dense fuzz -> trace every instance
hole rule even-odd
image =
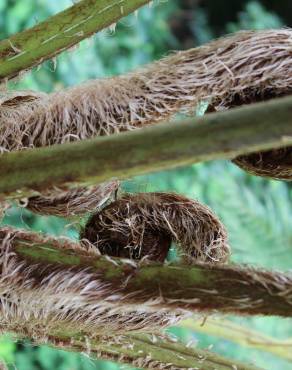
[[[178,346],[169,347],[163,338],[157,337],[156,333],[164,326],[174,324],[181,319],[189,316],[191,312],[224,312],[229,313],[279,315],[286,317],[291,317],[292,287],[292,275],[287,273],[262,271],[246,267],[242,269],[236,266],[200,265],[190,266],[170,265],[162,267],[156,264],[137,263],[133,261],[100,257],[96,248],[88,243],[80,245],[71,241],[42,236],[35,233],[3,227],[0,231],[0,332],[14,332],[19,338],[30,337],[37,344],[44,343],[66,349],[83,351],[101,358],[124,362],[140,367],[149,366],[153,369],[186,369],[186,363],[178,360],[189,358],[189,363],[212,368],[222,361],[209,353],[191,352],[185,347]],[[145,337],[137,336],[137,331],[153,334]],[[161,350],[166,351],[165,356],[161,357]],[[238,370],[247,368],[239,365]]]
[[[59,335],[62,328],[66,328],[67,332],[78,327],[78,332],[93,336],[118,333],[135,330],[152,331],[157,328],[172,324],[187,314],[184,310],[172,310],[155,307],[151,308],[151,302],[137,309],[134,305],[123,304],[123,300],[127,293],[122,293],[123,286],[115,286],[103,280],[103,272],[83,266],[68,267],[59,263],[52,264],[46,263],[33,263],[28,259],[23,258],[17,253],[16,245],[22,244],[49,246],[63,250],[70,250],[91,261],[98,258],[99,254],[95,248],[89,244],[81,246],[71,241],[45,237],[35,233],[7,228],[1,228],[0,233],[0,265],[1,269],[0,282],[0,330],[15,332],[34,339],[44,339],[49,335]]]
[[[234,159],[233,162],[244,170],[254,175],[276,179],[292,181],[292,147],[286,147],[284,148],[276,149],[267,151],[254,153],[247,155],[242,155]]]
[[[52,145],[130,130],[167,119],[179,111],[191,111],[202,102],[209,102],[209,110],[218,110],[279,96],[290,94],[292,90],[292,31],[287,29],[281,30],[247,31],[237,33],[194,49],[175,53],[134,72],[121,76],[99,80],[93,80],[76,87],[50,94],[27,91],[7,93],[0,96],[0,151],[20,150],[26,148]],[[53,195],[46,194],[44,199],[38,198],[30,202],[31,208],[40,213],[46,213],[50,207],[50,214],[71,214],[64,209],[63,200],[71,197],[73,193],[61,194],[53,199]],[[262,169],[254,170],[260,161],[253,161],[252,168],[248,168],[249,160],[243,157],[234,162],[254,173],[263,175]],[[284,176],[265,170],[264,176],[291,179],[291,163],[289,162],[289,175],[284,167]],[[91,204],[93,193],[88,191],[90,199],[85,200],[83,188],[78,190],[81,197],[78,201],[76,191],[73,202]],[[274,165],[266,161],[259,165],[260,168],[265,163],[269,169]],[[277,169],[282,165],[277,162]]]
[[[74,333],[77,340],[81,334],[87,336],[92,340],[98,340],[100,336],[121,334],[134,331],[155,332],[165,326],[176,323],[180,319],[186,317],[192,312],[203,312],[210,313],[218,310],[227,313],[278,315],[285,317],[291,317],[291,292],[292,278],[291,274],[230,266],[198,264],[194,266],[188,265],[168,265],[163,267],[156,263],[152,264],[108,257],[102,258],[95,247],[89,243],[80,245],[71,241],[42,236],[35,233],[7,228],[1,228],[0,236],[0,330],[30,337],[39,341],[50,340],[55,337],[67,340]]]
[[[10,96],[2,96],[0,102],[0,146],[3,151],[17,150],[28,147],[41,146],[80,140],[98,135],[105,135],[132,129],[163,120],[182,109],[189,110],[206,100],[213,109],[227,109],[236,98],[242,101],[255,101],[260,97],[272,93],[274,96],[288,94],[292,91],[292,30],[284,30],[246,31],[237,33],[194,49],[175,53],[130,74],[101,80],[93,80],[82,85],[48,95],[29,92],[15,92]]]
[[[62,217],[67,217],[84,214],[90,212],[95,212],[103,206],[112,198],[113,198],[118,189],[119,185],[119,181],[113,181],[111,182],[92,186],[69,189],[64,189],[56,188],[48,191],[36,196],[30,197],[28,199],[22,200],[23,205],[33,212],[44,215],[52,215]]]
[[[127,194],[110,204],[101,211],[90,218],[81,236],[97,246],[101,253],[113,256],[141,259],[146,256],[150,259],[163,262],[169,250],[172,241],[176,242],[184,257],[193,259],[200,262],[221,263],[226,261],[229,255],[229,247],[227,243],[227,234],[224,227],[218,219],[209,208],[195,201],[176,194],[159,193],[141,193],[133,195]]]

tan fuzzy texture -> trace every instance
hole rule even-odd
[[[219,39],[197,48],[175,53],[145,67],[123,76],[90,81],[81,85],[48,95],[29,92],[14,92],[12,96],[2,96],[0,108],[0,146],[2,151],[7,151],[64,143],[133,129],[164,120],[182,109],[187,111],[191,110],[203,101],[207,101],[215,109],[227,109],[236,99],[253,101],[259,97],[270,93],[274,96],[280,96],[291,93],[292,87],[292,32],[289,28],[280,30],[244,31]]]
[[[65,189],[56,188],[52,190],[48,190],[39,195],[20,200],[20,203],[32,212],[43,215],[52,215],[62,217],[69,217],[81,215],[91,212],[96,212],[115,196],[115,194],[118,190],[119,186],[119,181],[110,181],[112,182],[100,184],[93,186]]]
[[[222,263],[227,261],[230,253],[230,249],[227,242],[227,233],[224,226],[209,208],[196,201],[177,194],[156,192],[152,193],[125,194],[119,199],[105,207],[102,211],[91,216],[81,235],[81,239],[87,239],[98,248],[101,253],[113,256],[137,259],[147,258],[151,260],[164,262],[173,240],[179,247],[182,255],[187,259],[195,260],[197,262]]]
[[[141,367],[148,365],[154,369],[166,368],[175,369],[175,365],[169,363],[165,368],[159,359],[153,359],[144,352],[138,358],[130,354],[136,354],[134,346],[129,347],[130,352],[128,357],[115,348],[115,341],[121,340],[122,349],[127,349],[127,335],[131,336],[133,331],[153,334],[153,350],[156,344],[155,334],[163,327],[177,323],[180,319],[187,318],[191,311],[211,313],[215,311],[246,314],[267,313],[273,306],[275,311],[290,318],[292,297],[291,292],[292,276],[279,272],[262,271],[249,268],[242,269],[235,267],[201,265],[208,274],[202,274],[208,281],[208,275],[215,269],[219,274],[209,287],[201,277],[185,291],[183,286],[174,284],[179,295],[172,299],[173,290],[161,288],[159,280],[153,279],[153,287],[148,290],[146,285],[135,289],[131,281],[135,279],[143,267],[148,268],[145,264],[127,260],[119,260],[119,264],[111,258],[104,258],[103,262],[112,263],[115,268],[121,268],[118,279],[115,279],[115,271],[111,270],[110,276],[106,277],[106,271],[92,267],[100,255],[97,249],[89,243],[80,245],[67,239],[56,239],[31,232],[6,228],[0,228],[0,332],[15,332],[20,337],[29,337],[37,343],[45,343],[75,350],[86,350],[86,353],[127,363]],[[48,247],[52,250],[60,249],[64,254],[64,258],[77,257],[75,266],[60,261],[49,263],[45,261]],[[34,244],[43,249],[41,255],[45,258],[30,261],[29,253],[24,254],[20,250],[28,252]],[[187,293],[192,291],[193,299],[186,299]],[[187,271],[190,266],[185,266],[180,272]],[[177,348],[177,355],[182,354]],[[113,345],[113,349],[109,347],[109,343]],[[103,343],[107,344],[105,349]]]
[[[283,148],[277,149],[267,151],[254,153],[247,155],[242,155],[237,157],[232,161],[239,167],[253,175],[275,179],[288,181],[292,181],[292,147],[287,147]]]
[[[107,135],[122,131],[131,130],[166,119],[181,110],[189,111],[205,100],[209,103],[209,110],[218,110],[279,96],[290,94],[292,89],[292,70],[291,57],[292,53],[291,30],[244,31],[225,37],[198,48],[176,53],[124,76],[91,81],[79,86],[51,94],[47,94],[28,91],[7,93],[0,96],[0,151],[19,150],[36,146],[44,146],[85,139],[99,135]],[[278,150],[271,156],[276,157],[272,162],[259,160],[263,155],[236,158],[234,162],[245,170],[258,175],[291,180],[291,154],[279,162]],[[69,215],[81,213],[81,208],[73,209],[71,214],[68,210],[63,211],[64,199],[71,199],[72,193],[56,195],[53,200],[53,194],[31,201],[32,209],[44,214]],[[89,189],[89,200],[84,199],[84,188],[80,188],[80,200],[75,191],[72,202],[92,204],[92,193]],[[86,211],[90,208],[85,206]]]
[[[188,316],[185,310],[176,309],[164,309],[145,304],[137,309],[134,305],[123,305],[123,299],[126,293],[122,293],[122,287],[115,287],[103,281],[102,274],[85,267],[76,267],[66,268],[59,263],[54,265],[43,263],[33,264],[18,255],[14,248],[14,239],[18,238],[25,242],[44,245],[47,243],[57,248],[72,250],[90,258],[98,258],[99,254],[94,246],[87,244],[80,245],[65,239],[61,240],[43,236],[32,232],[7,228],[0,228],[0,266],[2,267],[0,277],[0,331],[15,332],[26,337],[40,341],[46,340],[48,333],[58,333],[63,327],[67,330],[78,328],[79,332],[94,336],[137,330],[149,331],[176,323],[180,319]]]
[[[175,53],[134,72],[121,76],[99,80],[93,80],[76,87],[51,94],[38,93],[29,91],[8,93],[0,96],[0,151],[8,151],[57,144],[130,130],[167,119],[179,111],[191,111],[202,102],[209,102],[209,110],[219,110],[280,96],[290,94],[292,90],[292,32],[289,28],[280,30],[244,31],[219,39],[197,48]],[[267,163],[268,170],[262,170],[264,163],[249,157],[236,159],[235,163],[244,169],[254,174],[287,180],[291,180],[291,162],[287,174],[286,157],[283,170],[275,152],[276,163]]]

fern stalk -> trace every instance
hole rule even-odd
[[[96,357],[100,359],[123,363],[136,367],[146,369],[184,369],[225,370],[233,369],[242,370],[259,370],[259,368],[250,364],[244,364],[238,361],[227,359],[210,351],[194,348],[190,348],[164,335],[158,334],[149,335],[133,333],[124,335],[120,337],[107,337],[94,340],[81,336],[59,337],[50,337],[55,346],[64,349],[73,351],[84,352],[93,357]]]
[[[57,14],[29,29],[18,33],[0,42],[0,83],[17,76],[21,72],[30,69],[55,56],[78,43],[82,40],[103,29],[115,23],[121,18],[151,1],[149,0],[82,0],[71,7]]]
[[[0,159],[0,170],[1,174],[0,193],[7,195],[13,193],[15,197],[23,196],[23,189],[27,193],[32,189],[39,190],[67,183],[72,185],[104,182],[114,178],[125,178],[146,173],[209,160],[233,158],[241,154],[292,145],[292,128],[291,123],[292,101],[291,97],[285,97],[268,102],[256,104],[219,113],[209,114],[203,117],[176,122],[169,125],[164,123],[134,131],[72,143],[3,154]]]
[[[44,240],[44,245],[36,241],[22,241],[21,237],[16,235],[13,240],[14,250],[21,259],[27,260],[30,265],[41,264],[56,266],[60,267],[66,271],[76,267],[90,270],[99,274],[99,279],[107,286],[112,287],[109,292],[116,291],[120,294],[116,297],[123,304],[136,304],[172,310],[177,309],[185,309],[189,311],[210,313],[216,311],[231,313],[255,315],[276,315],[286,317],[292,317],[291,293],[292,289],[292,275],[288,273],[269,271],[247,267],[242,268],[234,265],[229,266],[191,265],[167,265],[155,264],[137,265],[133,262],[127,264],[122,260],[116,259],[110,260],[106,257],[101,256],[97,258],[88,257],[78,250],[72,250],[62,247],[58,248],[51,243],[49,239]],[[102,299],[109,295],[108,289],[99,297]],[[2,238],[7,234],[4,230]]]
[[[81,245],[66,239],[57,239],[26,231],[3,227],[0,231],[1,244],[0,249],[0,330],[14,333],[20,338],[30,338],[39,344],[44,343],[70,350],[82,351],[102,359],[109,359],[144,368],[157,369],[200,368],[200,364],[206,369],[218,368],[223,370],[234,367],[238,369],[256,369],[253,367],[237,364],[205,351],[193,350],[172,342],[164,335],[161,339],[159,332],[165,326],[186,316],[186,310],[201,309],[200,300],[208,291],[212,285],[212,279],[208,282],[207,267],[192,272],[193,279],[184,275],[193,267],[185,266],[138,265],[134,261],[113,259],[100,256],[93,246],[86,244]],[[181,279],[174,284],[169,278],[176,268]],[[175,296],[171,295],[170,290],[176,291]],[[149,295],[149,287],[154,289]],[[209,294],[214,295],[213,287]],[[146,333],[153,334],[149,338]]]

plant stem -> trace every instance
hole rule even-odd
[[[225,370],[233,369],[242,370],[260,370],[252,365],[246,365],[234,360],[230,360],[208,351],[195,348],[189,348],[180,343],[172,341],[167,336],[138,334],[133,333],[116,338],[111,337],[95,339],[82,338],[74,335],[69,338],[65,336],[51,337],[51,340],[59,347],[70,350],[84,351],[97,358],[128,364],[139,368],[160,369],[176,369],[180,368],[184,369]]]
[[[158,315],[173,317],[174,311],[180,317],[185,317],[187,313],[175,309],[181,307],[189,310],[200,309],[200,297],[209,290],[213,283],[206,273],[208,268],[197,267],[188,277],[183,275],[193,268],[189,266],[136,265],[134,261],[114,259],[98,255],[91,247],[87,248],[67,239],[58,239],[27,231],[7,228],[0,229],[0,283],[1,287],[0,330],[14,333],[20,338],[31,338],[38,344],[48,344],[68,350],[82,351],[101,359],[117,361],[143,368],[156,369],[210,369],[224,370],[235,368],[245,370],[255,370],[255,367],[241,364],[202,350],[189,348],[161,334],[160,330],[165,325]],[[178,273],[182,281],[168,279],[173,272]],[[152,312],[154,323],[146,320]],[[177,291],[173,297],[170,291]],[[281,275],[282,282],[286,275]],[[212,301],[212,296],[207,298]]]
[[[195,312],[199,311],[209,313],[216,311],[227,313],[232,313],[254,315],[276,315],[286,317],[292,317],[292,275],[288,273],[275,272],[236,266],[184,265],[165,265],[155,264],[136,266],[129,264],[121,263],[118,259],[114,264],[103,257],[93,259],[74,251],[58,248],[49,244],[47,240],[45,245],[41,245],[22,241],[15,238],[15,252],[31,264],[40,263],[62,265],[65,269],[76,267],[89,268],[101,274],[103,281],[111,285],[114,289],[121,287],[119,291],[122,295],[121,304],[149,305],[152,307],[174,309],[180,308]]]
[[[104,182],[113,178],[119,178],[124,179],[133,176],[174,167],[216,159],[233,158],[241,154],[292,145],[292,97],[287,97],[263,103],[256,104],[219,113],[209,114],[203,117],[168,124],[164,123],[134,131],[72,143],[3,154],[0,160],[1,179],[0,184],[0,193],[7,195],[20,190],[28,191],[32,189],[38,190],[63,184],[83,184]]]
[[[61,52],[69,48],[95,33],[115,23],[121,18],[136,10],[151,0],[82,0],[71,7],[57,14],[29,29],[18,33],[0,42],[0,83],[17,76],[20,72],[31,68],[55,56]]]

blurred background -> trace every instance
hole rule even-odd
[[[129,16],[120,21],[115,30],[104,31],[83,42],[74,50],[64,53],[54,61],[47,62],[39,69],[25,75],[21,81],[10,83],[9,88],[42,90],[48,92],[80,83],[89,79],[120,74],[168,54],[172,50],[195,47],[222,35],[244,29],[256,29],[275,28],[292,25],[292,0],[271,1],[221,0],[180,0],[160,1],[140,9],[137,14]],[[132,192],[143,191],[175,191],[197,199],[208,205],[217,213],[228,229],[233,252],[232,261],[288,271],[292,263],[292,204],[292,184],[252,177],[224,160],[207,163],[130,179],[123,184],[124,189]],[[37,347],[28,342],[16,342],[8,335],[0,337],[0,357],[10,369],[27,370],[89,370],[93,369],[106,370],[120,369],[116,364],[93,360],[84,355],[56,350],[45,346]],[[185,342],[201,348],[209,348],[228,357],[252,363],[269,370],[292,370],[292,363],[268,352],[244,347],[227,340],[225,335],[205,334],[190,329],[170,328],[170,332]],[[0,0],[0,39],[29,27],[72,4],[70,0]],[[64,234],[76,238],[78,234],[69,222],[53,217],[37,217],[31,213],[15,207],[10,209],[3,223],[58,235]],[[291,320],[276,318],[235,318],[226,316],[222,322],[227,324],[231,321],[265,334],[277,340],[283,340],[283,352],[292,353],[292,338],[292,325]],[[235,329],[231,334],[235,339],[238,333]]]

